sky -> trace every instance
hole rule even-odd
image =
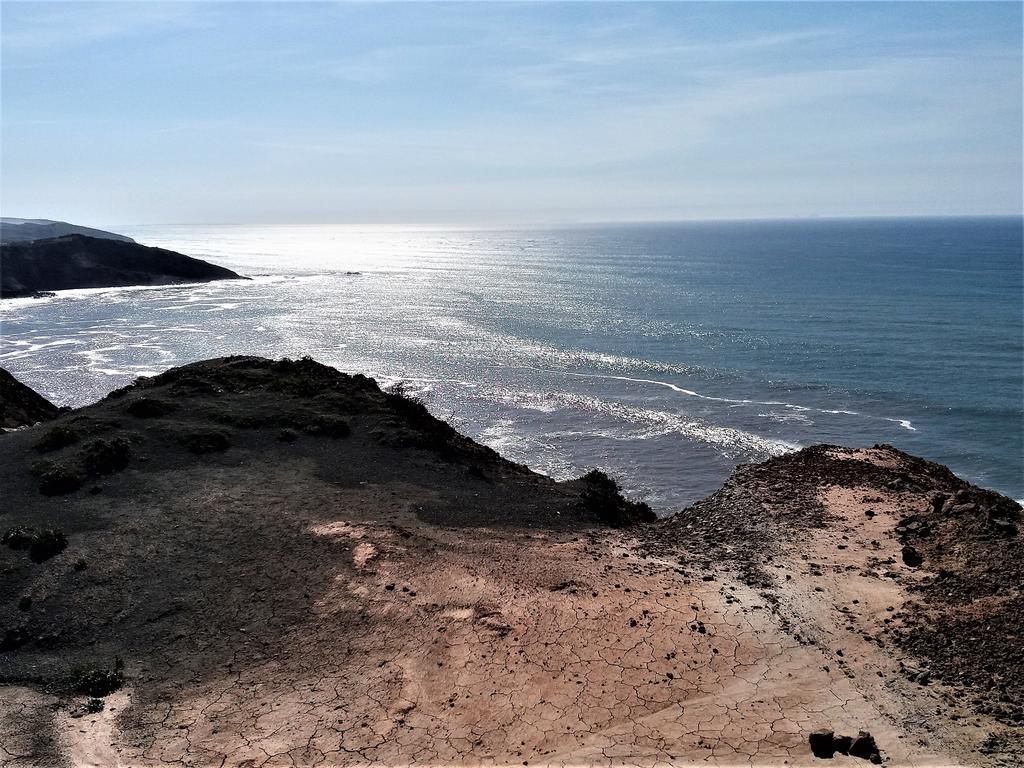
[[[0,5],[0,211],[6,216],[50,218],[94,225],[181,223],[521,224],[726,218],[1020,214],[1022,203],[1022,7],[1020,3],[536,3],[528,4],[238,3],[55,3],[3,1]]]

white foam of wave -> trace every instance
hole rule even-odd
[[[749,399],[734,399],[708,395],[681,387],[670,382],[606,374],[592,374],[539,369],[533,369],[543,372],[583,378],[609,379],[654,385],[664,387],[685,395],[704,400],[732,404],[739,406],[753,405],[782,407],[796,411],[859,416],[865,416],[869,418],[877,418],[895,423],[911,431],[918,431],[912,425],[911,420],[887,417],[879,417],[854,411],[837,409],[822,409],[790,403],[783,401],[761,401]]]
[[[224,285],[236,282],[225,280],[202,283],[190,283],[155,285],[144,285],[70,289],[57,291],[54,296],[35,298],[11,299],[4,299],[0,304],[0,310],[33,307],[62,300],[73,300],[88,299],[98,297],[109,299],[117,298],[118,294],[128,294],[144,292],[159,292],[164,291],[180,295],[183,292],[197,290],[197,286],[207,289],[219,290]]]
[[[802,446],[798,443],[765,437],[739,429],[711,424],[702,420],[657,410],[641,408],[570,392],[537,392],[487,388],[480,383],[446,379],[377,375],[377,381],[384,389],[396,383],[442,383],[474,388],[477,397],[521,409],[549,413],[568,407],[602,414],[641,428],[630,432],[613,432],[588,429],[587,435],[619,440],[641,440],[672,434],[679,434],[689,439],[714,445],[727,451],[748,451],[767,456],[776,456],[799,450]],[[419,394],[418,390],[411,390],[410,394]]]
[[[465,338],[465,343],[475,343],[488,357],[494,357],[498,351],[503,359],[512,360],[517,357],[542,361],[550,365],[578,366],[584,364],[603,366],[612,369],[645,371],[678,375],[690,375],[704,371],[701,367],[676,365],[638,358],[604,353],[583,349],[562,348],[538,341],[509,334],[496,333],[460,318],[445,318],[439,322],[432,318],[431,322],[448,329],[453,333],[458,333]]]
[[[760,412],[756,415],[760,418],[764,418],[777,423],[797,423],[805,425],[813,425],[813,420],[805,413],[799,413],[771,411]]]
[[[46,336],[40,336],[38,341],[4,341],[5,346],[14,346],[19,348],[9,352],[0,352],[0,359],[19,359],[31,356],[43,350],[53,347],[69,345],[78,345],[82,343],[80,340],[64,338],[52,341],[44,341],[52,337]]]
[[[897,423],[904,428],[910,431],[918,431],[912,424],[910,420],[884,417],[880,417],[884,420],[892,422]]]
[[[559,409],[559,405],[538,396],[534,393],[489,391],[481,394],[487,399],[524,410],[529,410],[544,413],[552,413]]]
[[[578,401],[588,408],[631,422],[648,425],[647,438],[675,433],[696,441],[715,445],[728,451],[748,451],[770,456],[777,456],[801,449],[801,445],[791,442],[768,438],[739,429],[711,424],[701,420],[657,410],[641,408],[585,396],[570,396],[569,402]]]
[[[479,434],[480,440],[485,444],[504,456],[521,455],[527,447],[523,437],[514,427],[514,421],[507,419],[502,419],[483,429]]]
[[[571,408],[600,414],[628,424],[638,429],[631,433],[618,432],[616,439],[645,439],[672,434],[677,434],[694,441],[712,444],[725,451],[753,452],[767,456],[775,456],[801,449],[800,445],[792,442],[768,438],[739,429],[711,424],[703,420],[658,410],[642,408],[577,393],[563,392],[532,392],[484,391],[479,394],[494,400],[533,410],[553,411],[564,408]],[[597,434],[596,430],[588,430],[588,434]]]
[[[175,304],[157,308],[160,311],[179,311],[186,310],[192,312],[218,312],[238,309],[242,304],[242,302],[213,302],[201,301],[197,299],[191,299],[183,304]]]
[[[510,419],[501,419],[483,428],[477,435],[478,441],[500,453],[503,457],[520,462],[528,462],[532,470],[545,474],[557,480],[562,480],[578,477],[582,472],[560,451],[550,444],[537,442],[529,437]]]

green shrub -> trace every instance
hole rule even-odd
[[[614,527],[625,527],[643,522],[653,522],[658,518],[646,503],[630,501],[623,497],[617,483],[605,473],[595,469],[584,475],[581,481],[584,485],[583,500],[584,508],[596,517],[600,523]]]
[[[81,454],[82,462],[89,475],[105,475],[120,471],[127,466],[131,452],[130,444],[124,438],[115,438],[111,440],[97,439],[92,441],[85,446]]]
[[[75,443],[79,440],[79,434],[72,428],[65,425],[58,425],[50,428],[34,446],[35,450],[41,453],[51,452],[66,447]]]
[[[84,481],[82,474],[74,467],[66,463],[52,462],[42,462],[33,466],[32,471],[39,479],[39,491],[45,495],[51,496],[69,494],[80,488]]]
[[[73,670],[69,678],[69,686],[74,692],[95,698],[99,698],[109,695],[122,687],[125,680],[120,659],[116,659],[114,669],[103,669],[96,667],[81,667]]]

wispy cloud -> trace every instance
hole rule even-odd
[[[757,202],[808,200],[817,213],[855,212],[875,203],[871,184],[885,184],[910,212],[959,211],[969,204],[1003,210],[1019,205],[1021,52],[1019,8],[914,5],[722,4],[150,4],[128,3],[53,5],[3,2],[3,171],[6,200],[71,200],[84,207],[101,203],[74,179],[107,180],[120,197],[102,204],[150,209],[219,206],[237,220],[239,206],[283,210],[285,219],[334,205],[365,212],[401,200],[403,208],[496,210],[627,211],[725,213],[742,201],[744,216],[756,212]]]
[[[176,28],[193,28],[204,24],[205,10],[188,3],[25,3],[7,2],[2,4],[3,25],[2,40],[4,47],[15,51],[54,49],[71,50],[101,42],[133,37],[145,32],[165,33]]]

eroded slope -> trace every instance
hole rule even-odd
[[[0,550],[0,675],[0,748],[11,765],[92,764],[179,765],[503,764],[817,764],[809,739],[816,731],[871,735],[879,759],[899,765],[981,764],[1013,761],[1020,734],[1009,721],[955,699],[961,689],[919,680],[924,654],[901,639],[911,599],[926,602],[930,551],[920,545],[924,566],[902,563],[907,514],[922,512],[942,488],[954,498],[968,487],[950,474],[901,465],[912,459],[886,447],[859,452],[825,447],[739,471],[723,492],[668,522],[644,526],[650,511],[624,501],[604,476],[558,484],[460,436],[417,404],[315,363],[232,358],[175,369],[44,425],[0,438],[4,530],[18,529],[20,548]],[[998,526],[1000,542],[1016,541],[1008,528]],[[834,763],[865,764],[839,752]]]

